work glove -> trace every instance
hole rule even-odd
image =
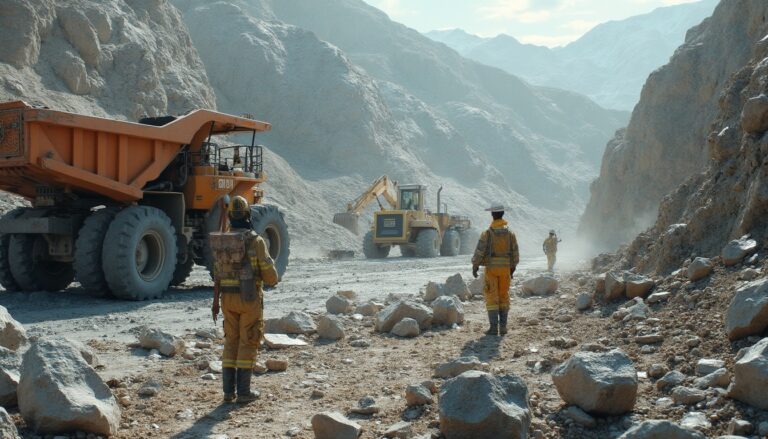
[[[516,269],[515,267],[511,267],[510,270],[510,278],[513,278],[514,276],[515,271]]]
[[[478,278],[478,274],[479,266],[475,265],[472,268],[472,274],[475,279]]]
[[[212,316],[214,323],[217,323],[218,315],[219,315],[220,307],[218,300],[214,300],[211,308],[212,314]]]

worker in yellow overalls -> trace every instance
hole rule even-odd
[[[484,275],[484,293],[490,326],[487,335],[507,334],[507,324],[510,301],[509,291],[512,278],[519,260],[519,250],[515,234],[507,228],[508,223],[503,218],[505,208],[500,204],[495,204],[490,208],[485,210],[491,212],[493,220],[488,230],[482,233],[472,259],[473,269],[473,276],[477,279],[479,266],[485,266]]]
[[[248,403],[258,398],[258,394],[251,391],[250,387],[256,356],[264,333],[263,310],[263,285],[273,286],[278,283],[278,275],[263,238],[252,230],[250,219],[250,208],[244,197],[236,196],[229,202],[228,215],[231,227],[230,232],[209,234],[209,242],[213,254],[214,270],[214,299],[212,307],[213,319],[217,320],[220,307],[224,318],[225,343],[222,358],[222,377],[225,402]]]

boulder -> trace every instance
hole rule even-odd
[[[108,387],[94,370],[84,359],[78,348],[62,338],[41,338],[36,341],[24,355],[18,389],[18,404],[20,412],[26,423],[37,433],[56,433],[70,431],[83,431],[108,436],[115,434],[118,430],[121,417],[120,408]]]
[[[726,388],[730,385],[731,376],[727,369],[723,368],[716,370],[709,374],[694,380],[694,387],[704,390],[714,387],[722,388]]]
[[[439,284],[431,281],[427,285],[425,291],[424,300],[426,303],[430,303],[442,295],[443,286]]]
[[[338,294],[327,299],[326,304],[326,309],[328,313],[333,314],[346,314],[354,312],[354,302],[351,300]]]
[[[711,424],[708,419],[707,415],[701,412],[687,412],[680,421],[680,425],[684,428],[693,429],[707,429],[711,427]]]
[[[594,428],[597,424],[596,419],[576,406],[569,406],[561,412],[562,415],[572,420],[578,424],[588,428]]]
[[[411,384],[406,389],[406,401],[408,406],[417,406],[431,404],[433,403],[433,400],[431,391],[421,384]]]
[[[13,318],[4,306],[0,306],[0,347],[4,347],[13,350],[17,350],[19,346],[25,343],[27,339],[24,327],[17,321]]]
[[[438,325],[451,326],[455,324],[462,324],[464,321],[464,312],[462,302],[455,296],[442,296],[433,301],[431,305],[433,313],[433,325]]]
[[[752,134],[761,134],[768,130],[768,97],[764,93],[748,99],[743,108],[741,116],[741,124],[745,132]]]
[[[394,326],[404,318],[410,318],[417,321],[420,329],[427,329],[432,325],[433,313],[429,307],[411,300],[400,300],[388,306],[378,313],[376,317],[375,328],[377,332],[390,332]]]
[[[697,375],[702,376],[710,374],[717,370],[725,367],[725,363],[723,360],[713,359],[700,359],[696,365],[696,371]]]
[[[418,336],[420,334],[420,330],[419,325],[417,321],[411,318],[404,318],[396,324],[394,326],[390,332],[392,334],[401,337],[410,338]]]
[[[597,297],[601,297],[605,295],[605,291],[606,291],[605,287],[606,283],[606,273],[603,273],[595,278],[596,285],[595,286],[595,294]]]
[[[447,296],[457,296],[460,300],[465,301],[470,299],[472,295],[467,285],[460,274],[458,273],[454,275],[447,278],[443,288],[442,295]]]
[[[681,371],[674,370],[667,373],[655,383],[657,389],[662,390],[682,384],[685,381],[686,377]]]
[[[650,312],[650,308],[645,304],[642,298],[637,297],[625,305],[626,315],[622,318],[627,321],[634,320],[645,320]]]
[[[338,295],[347,299],[353,302],[357,300],[357,295],[354,291],[350,290],[341,290],[337,292],[337,296]]]
[[[621,298],[624,294],[626,289],[626,285],[624,281],[624,277],[622,273],[614,272],[608,272],[605,276],[605,290],[604,297],[606,301],[610,301],[615,300]]]
[[[742,262],[745,257],[753,253],[757,250],[757,242],[747,236],[743,236],[742,238],[730,241],[722,250],[721,255],[724,265],[729,266],[735,265]]]
[[[627,298],[644,297],[655,287],[655,282],[651,279],[642,275],[633,274],[625,276],[626,294]]]
[[[384,438],[405,439],[411,439],[413,436],[413,428],[411,423],[406,421],[400,421],[389,427],[384,433]]]
[[[268,319],[265,323],[265,332],[273,334],[303,334],[307,335],[317,333],[317,327],[311,315],[301,311],[293,311],[279,319]]]
[[[527,295],[543,296],[545,295],[554,294],[557,290],[559,285],[557,280],[552,275],[544,275],[529,279],[523,282],[522,291]]]
[[[373,301],[369,301],[356,307],[355,312],[356,314],[360,314],[364,316],[373,316],[375,315],[384,308],[384,305]]]
[[[657,292],[650,295],[646,300],[647,303],[652,304],[662,302],[667,300],[671,297],[671,293],[666,291],[664,292]]]
[[[314,415],[311,420],[312,429],[314,433],[315,439],[355,439],[361,434],[362,430],[360,425],[348,419],[342,414],[334,412],[327,412]]]
[[[480,272],[478,278],[472,280],[468,287],[470,291],[473,296],[484,296],[484,274]]]
[[[737,355],[733,375],[733,382],[728,390],[728,396],[763,410],[768,410],[768,366],[768,336],[753,346],[741,349]]]
[[[156,349],[163,355],[170,357],[183,352],[185,348],[185,342],[180,338],[156,328],[142,327],[138,337],[139,342],[142,348],[147,349]]]
[[[322,316],[318,319],[317,332],[321,339],[334,340],[339,340],[345,337],[344,327],[342,321],[338,318],[334,316]]]
[[[9,408],[17,406],[17,389],[20,377],[21,360],[18,353],[4,347],[0,347],[0,406]]]
[[[696,431],[685,428],[666,420],[650,420],[634,426],[621,435],[618,439],[705,439],[707,437]]]
[[[4,408],[0,406],[0,438],[7,439],[21,439],[17,429],[11,417]]]
[[[446,439],[512,439],[528,437],[531,420],[531,409],[528,402],[528,389],[522,379],[513,375],[495,377],[482,371],[468,371],[444,383],[439,396],[439,414],[440,430]]]
[[[735,340],[749,336],[761,334],[768,326],[768,278],[763,278],[747,284],[738,289],[731,300],[726,313],[726,332],[730,340]]]
[[[636,370],[629,356],[616,349],[606,353],[577,352],[566,361],[553,369],[552,378],[559,394],[566,403],[577,406],[591,414],[610,415],[618,415],[631,411],[636,401],[638,384]]]
[[[689,280],[694,282],[704,278],[710,275],[713,270],[713,265],[710,259],[702,257],[696,257],[689,265],[687,269],[687,273]]]
[[[692,405],[702,401],[706,399],[706,395],[704,391],[698,389],[681,386],[673,388],[671,395],[675,403],[679,404],[688,405]]]
[[[463,357],[438,365],[436,368],[434,376],[439,378],[450,379],[470,370],[480,370],[482,367],[482,363],[476,356],[470,356],[468,357]]]
[[[584,292],[580,293],[576,299],[576,303],[575,305],[578,311],[584,311],[592,307],[593,301],[592,295],[588,293]]]

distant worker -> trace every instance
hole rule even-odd
[[[258,394],[252,392],[250,386],[257,352],[264,333],[263,312],[263,285],[273,286],[278,283],[278,275],[263,238],[252,230],[249,204],[243,197],[234,196],[228,207],[228,215],[231,227],[230,233],[210,233],[209,240],[214,260],[214,299],[212,307],[213,319],[216,323],[220,307],[224,318],[223,322],[225,339],[222,361],[223,370],[222,377],[225,402],[248,403],[258,398]]]
[[[550,230],[549,237],[544,240],[543,245],[543,250],[547,257],[548,265],[548,271],[553,272],[554,266],[556,262],[556,255],[558,248],[558,243],[562,241],[558,239],[555,230]]]
[[[515,234],[508,229],[508,224],[503,218],[505,208],[500,204],[495,204],[490,208],[485,210],[491,212],[493,220],[489,229],[482,233],[472,259],[473,270],[472,274],[477,279],[479,266],[485,266],[484,275],[484,294],[490,326],[487,335],[507,334],[507,325],[510,302],[509,292],[511,281],[519,261],[519,251]]]

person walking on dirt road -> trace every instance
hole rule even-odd
[[[490,326],[487,335],[507,334],[507,323],[510,304],[509,290],[516,267],[519,262],[519,250],[515,234],[507,228],[508,223],[503,218],[505,208],[500,204],[495,204],[485,211],[491,212],[493,220],[489,228],[482,233],[472,259],[473,275],[477,279],[479,266],[485,266],[484,275],[484,294]]]
[[[543,251],[547,257],[548,265],[548,271],[553,273],[554,266],[556,262],[556,255],[558,248],[558,243],[562,241],[558,239],[555,230],[550,230],[549,235],[543,243]]]
[[[262,339],[264,330],[263,313],[263,285],[274,286],[278,284],[278,275],[263,239],[251,229],[250,208],[244,197],[234,196],[227,209],[231,228],[230,232],[222,233],[210,233],[209,239],[214,265],[214,298],[212,307],[213,321],[217,320],[220,307],[224,318],[224,328],[225,340],[222,358],[222,377],[225,402],[248,403],[259,397],[250,388],[252,375],[258,349]]]

